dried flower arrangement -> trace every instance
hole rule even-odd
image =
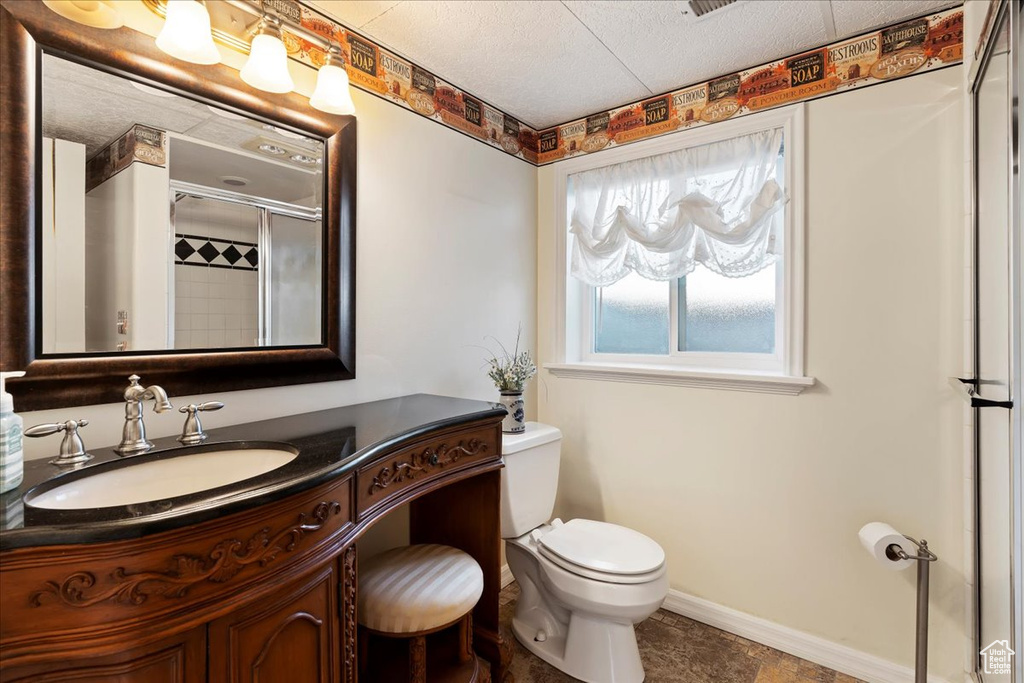
[[[521,325],[517,333],[515,348],[511,354],[499,340],[495,339],[501,350],[501,354],[492,353],[491,357],[486,361],[489,367],[488,375],[500,391],[521,392],[526,382],[536,374],[537,369],[529,350],[519,351],[521,332]]]

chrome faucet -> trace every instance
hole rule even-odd
[[[143,400],[152,399],[154,403],[154,411],[159,413],[173,408],[164,389],[156,385],[148,387],[142,387],[139,383],[140,376],[134,375],[129,377],[130,384],[124,392],[125,404],[125,422],[120,445],[114,449],[119,455],[126,456],[146,452],[154,446],[146,440],[145,426],[143,420]]]

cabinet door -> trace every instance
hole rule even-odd
[[[254,601],[226,616],[211,622],[209,626],[209,680],[229,683],[334,683],[339,680],[338,663],[339,637],[337,576],[332,562],[301,580],[287,585],[268,597]]]
[[[145,647],[129,648],[120,654],[100,657],[89,657],[88,652],[77,653],[73,658],[63,657],[60,661],[17,668],[0,672],[0,682],[9,683],[204,683],[206,679],[206,627],[201,627],[175,637]]]

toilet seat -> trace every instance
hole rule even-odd
[[[575,519],[557,526],[537,539],[538,550],[545,559],[578,576],[609,583],[632,584],[644,583],[657,579],[663,572],[665,557],[663,549],[655,541],[640,533],[622,526],[593,520]]]

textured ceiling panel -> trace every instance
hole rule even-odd
[[[210,114],[203,105],[178,97],[158,97],[135,89],[127,81],[87,67],[46,54],[43,61],[42,115],[44,135],[85,144],[89,157],[125,133],[136,123],[142,123],[166,130],[183,130],[201,123]]]
[[[401,2],[401,0],[309,0],[309,5],[335,18],[345,25],[354,28],[360,28],[372,20],[382,15]]]
[[[695,83],[805,51],[833,41],[959,4],[956,0],[744,0],[695,20],[684,0],[473,0],[309,0],[310,4],[449,81],[536,128],[544,128]]]
[[[890,0],[834,0],[831,4],[837,33],[842,37],[850,35],[866,30],[877,28],[959,4],[956,0],[901,0],[897,2]]]
[[[591,110],[610,107],[651,94],[561,2],[539,1],[506,2],[480,1],[476,2],[403,2],[360,29],[454,84],[508,112],[532,126],[548,126],[573,118],[583,105]]]
[[[642,1],[626,3],[589,0],[566,0],[565,5],[602,40],[650,90],[659,93],[799,52],[825,43],[828,39],[817,3],[800,0],[772,2],[744,2],[715,11],[696,21],[684,16],[685,2]]]
[[[283,134],[272,127],[255,120],[227,118],[217,114],[204,104],[178,96],[160,96],[152,90],[144,91],[132,86],[128,80],[47,54],[43,60],[42,118],[44,135],[85,144],[88,158],[125,133],[135,124],[147,125],[161,130],[185,134],[195,138],[227,147],[238,147],[259,136],[278,138],[291,148],[300,147],[315,155],[320,155],[321,144],[307,140],[287,131]]]

